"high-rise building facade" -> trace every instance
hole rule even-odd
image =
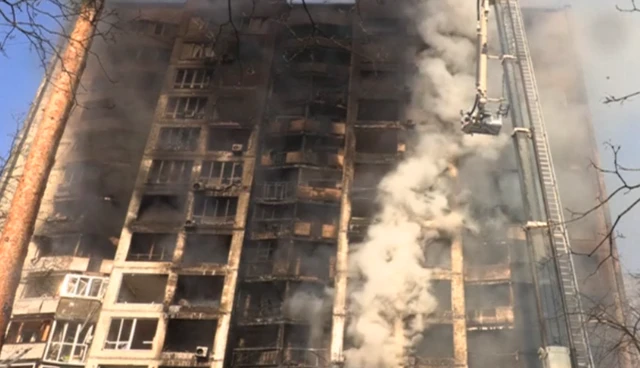
[[[357,5],[290,5],[285,1],[234,1],[230,13],[225,2],[189,1],[185,3],[121,4],[115,6],[126,32],[117,36],[115,44],[96,41],[71,118],[57,154],[22,277],[0,361],[13,367],[272,367],[281,366],[324,367],[344,364],[346,351],[359,344],[344,332],[348,322],[348,254],[353,245],[363,241],[376,214],[376,186],[409,152],[415,125],[404,113],[411,94],[404,83],[414,70],[412,55],[426,48],[401,9],[391,2],[362,1]],[[431,291],[439,303],[407,364],[424,367],[538,367],[539,326],[524,233],[515,214],[507,227],[432,243],[426,266],[432,269]],[[610,260],[593,294],[606,285],[617,286],[619,272]],[[597,242],[597,233],[584,238],[571,232],[573,242],[586,249]],[[600,212],[602,228],[606,228],[606,212]],[[563,92],[583,89],[578,82]],[[593,147],[590,132],[583,147]],[[590,125],[581,120],[583,134]]]

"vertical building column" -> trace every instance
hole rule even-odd
[[[457,235],[452,239],[451,254],[451,289],[452,307],[453,329],[453,337],[454,357],[456,366],[467,367],[467,340],[464,286],[464,265],[461,236]]]
[[[239,195],[238,202],[238,209],[236,215],[234,227],[240,230],[235,230],[232,239],[227,266],[227,270],[220,305],[220,316],[215,334],[211,366],[213,368],[223,368],[225,360],[232,314],[237,286],[238,276],[242,251],[247,225],[247,216],[249,208],[250,196],[250,190],[253,180],[258,140],[260,136],[259,124],[255,126],[243,164],[244,168],[243,187],[248,189]]]
[[[345,150],[342,185],[342,193],[340,203],[340,215],[338,227],[338,236],[335,269],[334,286],[334,298],[332,316],[332,327],[330,351],[330,361],[332,365],[340,365],[344,363],[344,356],[343,352],[346,317],[348,265],[348,257],[349,241],[348,236],[351,213],[351,203],[350,192],[354,174],[355,144],[355,131],[354,127],[356,102],[352,92],[354,91],[354,83],[359,83],[354,78],[359,67],[360,59],[357,55],[352,54],[351,60],[347,112],[347,120],[345,126],[344,146]],[[354,23],[353,28],[357,28]]]

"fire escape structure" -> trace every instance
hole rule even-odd
[[[528,217],[525,227],[530,254],[533,261],[533,276],[536,290],[542,334],[541,358],[551,367],[567,365],[569,361],[557,360],[554,355],[557,346],[569,346],[572,367],[593,367],[593,364],[573,260],[555,173],[531,59],[520,8],[517,0],[494,0],[502,53],[501,57],[514,130],[513,134],[519,165],[521,188]],[[496,123],[502,112],[493,117],[485,111],[487,70],[487,26],[489,10],[489,0],[478,0],[478,54],[477,97],[473,108],[463,119],[463,132],[469,133],[497,135],[501,124]]]

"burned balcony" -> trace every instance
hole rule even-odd
[[[365,129],[358,129],[356,132],[356,161],[365,163],[370,162],[393,162],[402,157],[406,149],[406,145],[402,139],[399,130]]]
[[[10,323],[7,330],[4,341],[4,345],[15,344],[29,344],[44,343],[48,340],[53,320],[50,318],[30,318],[28,319],[13,319]]]
[[[266,167],[306,165],[342,168],[344,163],[344,158],[343,137],[298,135],[300,136],[290,136],[278,137],[272,136],[266,141],[266,145],[261,158],[261,164]]]
[[[345,133],[345,122],[333,121],[329,118],[318,117],[314,118],[306,118],[303,116],[277,116],[274,122],[270,123],[268,129],[268,134],[281,136],[282,135],[307,134],[330,135],[343,136]]]
[[[155,187],[162,186],[185,186],[190,184],[192,175],[193,161],[177,160],[153,160],[146,181],[147,186]]]
[[[307,74],[312,73],[318,75],[343,75],[348,73],[350,62],[351,64],[351,53],[344,49],[340,48],[316,46],[305,46],[301,47],[296,47],[285,50],[281,58],[283,61],[277,66],[280,68],[287,68],[296,74]]]
[[[522,362],[517,362],[523,358],[520,356],[523,352],[518,350],[518,345],[519,338],[514,334],[514,330],[504,329],[494,329],[490,330],[469,330],[467,333],[467,345],[469,357],[473,356],[473,359],[469,359],[469,368],[482,368],[486,367],[505,368],[517,367]]]
[[[194,358],[205,359],[209,358],[209,351],[213,348],[213,344],[216,333],[217,324],[217,320],[209,319],[204,320],[190,319],[169,319],[167,326],[166,336],[163,348],[163,358],[191,360]],[[172,353],[169,357],[167,353]]]
[[[139,208],[137,218],[138,221],[148,223],[146,222],[170,223],[179,222],[184,218],[185,198],[177,195],[164,195],[160,194],[156,195],[148,194],[142,197]]]
[[[383,100],[391,96],[398,96],[403,100],[409,100],[411,90],[405,83],[403,79],[403,74],[396,70],[373,70],[363,69],[360,73],[360,82],[356,88],[360,97],[384,99],[381,101],[391,104],[395,101]],[[368,100],[360,100],[360,103],[366,102]],[[368,117],[363,110],[364,118]],[[365,121],[372,121],[369,118]],[[395,121],[395,118],[390,121]]]
[[[220,97],[216,100],[216,104],[214,108],[213,117],[211,122],[216,125],[244,126],[249,127],[254,121],[255,115],[253,111],[256,103],[243,95],[241,96],[230,96]]]
[[[48,274],[50,273],[42,274],[32,273],[27,276],[21,297],[25,299],[42,298],[54,298],[58,296],[62,284],[65,277],[65,274]]]
[[[333,277],[335,266],[335,247],[328,244],[302,241],[290,242],[278,242],[274,240],[253,242],[247,245],[243,253],[243,275],[246,281],[266,281],[278,279],[327,282]]]
[[[33,240],[39,250],[35,258],[52,257],[100,257],[104,259],[113,259],[117,243],[117,239],[108,237],[104,235],[92,234],[70,234],[66,233],[64,234],[34,235]]]
[[[58,224],[62,223],[79,225],[86,215],[87,211],[86,205],[79,199],[74,199],[72,200],[56,200],[53,204],[53,209],[51,214],[46,218],[46,222],[50,224]]]
[[[513,302],[512,289],[510,283],[478,284],[474,283],[465,285],[465,307],[467,315],[467,324],[471,326],[486,325],[509,325],[513,323],[514,317],[512,304]]]
[[[427,243],[424,247],[424,256],[425,262],[424,266],[428,268],[439,269],[451,269],[451,240],[444,238],[438,238],[436,239],[432,239],[426,240]]]
[[[301,237],[315,239],[320,239],[335,240],[337,233],[338,208],[323,204],[301,203],[287,205],[256,205],[253,216],[253,226],[252,235],[254,240],[275,238],[285,236]]]
[[[161,233],[133,233],[126,260],[136,262],[169,262],[172,260],[177,238],[177,234]]]
[[[222,265],[227,263],[231,246],[232,239],[232,235],[222,234],[188,234],[182,257],[181,264],[185,266],[190,266],[206,264],[215,264]]]
[[[219,308],[225,279],[223,276],[201,276],[179,275],[172,303],[172,306],[176,306],[180,308],[194,309],[203,309],[206,311]]]
[[[123,274],[121,283],[117,299],[117,303],[132,304],[161,304],[164,300],[168,277],[167,275],[151,274]]]
[[[195,193],[192,213],[190,218],[186,224],[188,226],[199,226],[203,225],[207,226],[234,226],[238,203],[238,197],[216,196],[212,196],[205,193]]]
[[[497,240],[491,239],[487,241],[473,236],[468,235],[463,238],[463,252],[465,260],[465,281],[482,281],[486,282],[495,281],[506,281],[511,279],[511,260],[510,247],[506,241]]]
[[[241,154],[247,150],[249,141],[251,134],[251,130],[238,129],[210,128],[208,132],[207,151],[226,152],[231,152],[234,154]]]
[[[339,202],[342,191],[334,182],[334,187],[324,187],[320,186],[314,187],[293,182],[266,182],[261,184],[256,184],[256,195],[259,200],[266,202],[289,202],[299,200],[317,202]],[[327,182],[321,184],[331,185],[331,183]],[[313,183],[318,185],[322,183]]]
[[[324,367],[328,361],[327,351],[321,342],[314,341],[313,331],[307,326],[296,325],[294,326],[284,326],[283,338],[278,338],[280,329],[275,326],[253,326],[240,329],[236,347],[233,351],[232,366],[237,367],[275,366]]]
[[[295,103],[305,104],[310,103],[307,109],[312,109],[315,103],[320,110],[323,106],[339,108],[339,120],[345,121],[346,117],[346,108],[348,100],[348,87],[349,83],[348,76],[333,75],[321,76],[301,76],[295,77],[284,73],[277,76],[272,89],[272,94],[277,103],[281,103],[287,105]]]
[[[200,136],[200,128],[174,127],[170,127],[166,128],[161,128],[158,137],[155,147],[155,149],[159,151],[184,152],[192,152],[197,150]]]
[[[370,99],[360,99],[358,102],[358,109],[357,116],[358,124],[363,125],[379,125],[384,124],[388,125],[397,122],[401,119],[401,106],[400,101],[396,100]]]
[[[437,320],[450,321],[452,316],[452,301],[451,280],[433,280],[431,283],[431,292],[435,297],[437,302],[437,306],[435,311],[431,317],[432,318]]]
[[[422,339],[415,348],[415,358],[418,362],[418,366],[453,366],[454,350],[453,339],[454,333],[452,324],[434,324],[427,327],[422,334]]]
[[[56,191],[56,196],[79,196],[80,193],[86,192],[97,185],[100,178],[100,175],[104,169],[101,164],[89,162],[72,162],[65,166],[63,173],[62,181]]]
[[[193,189],[198,190],[227,191],[233,189],[241,189],[243,173],[243,161],[203,161],[198,179],[193,185]]]

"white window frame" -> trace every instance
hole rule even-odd
[[[210,184],[221,185],[232,185],[241,183],[243,174],[243,161],[204,161],[201,166],[200,179],[205,181]],[[225,176],[225,171],[230,165],[231,167],[230,176]],[[219,166],[219,175],[214,177],[214,173]]]
[[[63,297],[79,298],[99,300],[104,296],[108,282],[108,278],[96,276],[89,276],[78,274],[67,274],[61,286],[60,292],[60,296]],[[94,290],[93,285],[99,282],[100,284],[95,295],[91,295],[91,291]],[[74,290],[69,290],[70,286],[72,286]],[[84,284],[84,288],[80,287]],[[75,280],[75,285],[72,284]]]
[[[182,68],[176,70],[176,77],[174,81],[174,88],[179,89],[203,89],[208,88],[211,82],[213,74],[213,68]]]
[[[104,349],[111,350],[131,350],[133,339],[135,335],[137,324],[138,318],[113,318],[110,322],[109,326],[109,330],[107,331],[107,335],[109,334],[111,326],[111,322],[115,320],[120,322],[119,324],[118,331],[117,340],[113,341],[105,340]],[[126,340],[122,337],[123,331],[123,326],[126,320],[130,320],[132,321],[130,330],[128,332],[129,335]],[[151,349],[153,346],[153,340],[149,341],[143,341],[142,343],[146,345],[151,345]]]
[[[44,354],[43,361],[61,363],[76,364],[80,364],[84,363],[93,335],[94,325],[86,326],[82,322],[62,321],[54,321],[52,327],[49,339]],[[51,348],[57,345],[59,348],[55,359],[49,359],[48,355]],[[63,349],[66,345],[71,347],[71,354],[66,361],[62,355]],[[60,341],[53,341],[56,331],[59,326],[63,329]],[[72,359],[77,348],[83,348],[80,359]],[[73,334],[74,337],[72,342],[65,342],[66,338],[68,334]],[[83,335],[82,341],[79,341]],[[84,330],[85,334],[81,334]]]

